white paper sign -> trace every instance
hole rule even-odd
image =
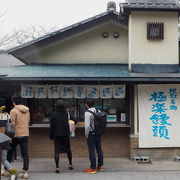
[[[109,86],[107,85],[102,86],[104,85],[100,86],[100,96],[103,100],[104,99],[112,98],[112,87],[110,84]]]
[[[139,118],[139,147],[141,148],[174,147],[180,147],[180,134],[179,136],[180,128],[180,85],[171,84],[160,84],[162,85],[156,84],[158,85],[138,85]]]
[[[35,91],[35,98],[47,98],[47,86],[45,85],[34,85]]]
[[[48,98],[60,98],[60,85],[48,85]]]
[[[99,89],[98,85],[87,85],[87,98],[93,98],[94,99],[99,98]]]
[[[61,98],[73,98],[73,86],[71,85],[62,85],[61,90]]]
[[[116,98],[114,99],[119,98],[125,98],[125,85],[114,85],[113,88],[113,98]]]
[[[78,98],[76,99],[82,98],[86,98],[86,85],[74,85],[74,98]]]
[[[34,86],[33,85],[29,85],[21,84],[21,97],[24,98],[33,98],[34,96]]]
[[[121,113],[121,122],[126,122],[126,113]]]

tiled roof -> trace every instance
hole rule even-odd
[[[157,9],[161,8],[162,10],[165,9],[170,9],[168,10],[173,9],[171,10],[176,9],[174,10],[178,9],[176,10],[180,9],[179,5],[175,4],[158,3],[123,3],[123,5],[122,3],[123,7],[128,8],[139,8],[139,9],[143,8],[147,9],[151,8],[152,10],[152,8]]]
[[[92,78],[100,78],[105,79],[117,77],[129,77],[128,65],[126,64],[73,64],[75,65],[69,64],[62,64],[60,65],[31,65],[19,66],[3,68],[0,68],[0,76],[5,76],[5,79],[29,79],[46,80],[47,78],[62,79],[68,79],[68,78],[73,80],[78,79],[80,79],[85,78],[83,79]]]
[[[19,60],[13,56],[9,54],[5,51],[0,51],[0,67],[14,66],[23,65],[25,64],[23,63]]]
[[[28,42],[19,46],[17,46],[11,49],[9,49],[9,53],[13,53],[18,50],[21,49],[25,48],[29,46],[33,46],[36,43],[43,42],[41,41],[49,39],[55,37],[56,37],[68,31],[71,31],[75,29],[76,27],[77,29],[76,31],[80,29],[80,27],[84,27],[85,25],[90,23],[94,21],[105,17],[109,15],[112,15],[117,16],[117,20],[118,18],[118,12],[114,11],[108,11],[103,13],[102,13],[87,19],[71,25],[67,27],[61,29],[45,35],[43,36]]]
[[[180,7],[179,3],[178,3],[174,0],[128,0],[124,3],[120,3],[120,15],[121,17],[124,13],[126,15],[130,13],[132,11],[130,10],[143,11],[141,10],[148,11],[173,11],[180,12]]]
[[[73,83],[80,82],[87,82],[97,81],[116,82],[128,83],[153,82],[158,83],[169,82],[180,82],[180,73],[130,73],[128,69],[128,64],[76,64],[72,65],[68,64],[60,64],[58,65],[29,65],[9,67],[0,67],[0,78],[5,81],[7,80],[24,81],[28,82],[29,81],[62,81],[75,82]]]

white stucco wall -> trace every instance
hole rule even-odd
[[[129,66],[133,63],[144,64],[179,64],[178,51],[178,13],[174,12],[140,12],[135,11],[130,15],[129,24]],[[164,39],[162,40],[147,40],[147,22],[164,22]]]
[[[50,63],[54,64],[63,63],[67,64],[69,63],[73,64],[78,63],[128,63],[128,30],[124,28],[117,24],[111,22],[111,23],[103,25],[94,29],[90,29],[90,30],[70,38],[64,41],[51,46],[36,52],[25,57],[29,62],[42,63]],[[102,35],[103,32],[109,32],[109,38],[103,38]],[[119,32],[120,36],[119,38],[113,38],[113,32]]]

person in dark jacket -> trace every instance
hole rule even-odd
[[[50,131],[49,138],[54,141],[55,155],[54,155],[56,167],[55,173],[59,173],[60,169],[59,168],[59,153],[66,153],[69,161],[69,170],[71,170],[73,169],[72,162],[72,154],[70,144],[70,137],[69,139],[70,132],[68,120],[69,120],[69,116],[66,110],[65,104],[63,100],[58,100],[56,106],[56,111],[54,112],[53,113],[50,118]]]
[[[1,170],[1,175],[8,176],[14,172],[15,174],[17,173],[17,169],[13,169],[11,164],[7,159],[7,153],[10,148],[9,142],[7,141],[3,143],[2,144],[2,153],[1,160],[0,164],[1,163],[3,164],[5,169],[3,170]],[[5,99],[0,97],[0,133],[6,134],[5,131],[5,127],[7,122],[10,118],[9,114],[6,112],[5,111]]]

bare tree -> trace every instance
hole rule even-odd
[[[40,25],[30,25],[32,26],[22,28],[20,29],[14,30],[10,35],[9,33],[2,35],[1,33],[0,40],[0,49],[7,49],[20,45],[37,38],[43,36],[56,30],[57,30],[57,28],[56,26],[52,27],[47,27]],[[5,15],[7,14],[13,2],[13,0],[11,0],[9,3],[9,4],[5,9],[0,15],[0,24],[2,24],[1,26],[3,26],[3,23],[2,23]]]
[[[5,34],[4,36],[0,37],[0,49],[8,49],[16,46],[21,45],[27,42],[37,38],[43,36],[56,30],[57,30],[57,27],[45,27],[41,25],[33,25],[29,27],[25,27],[22,29],[15,30],[13,33],[9,34]]]

